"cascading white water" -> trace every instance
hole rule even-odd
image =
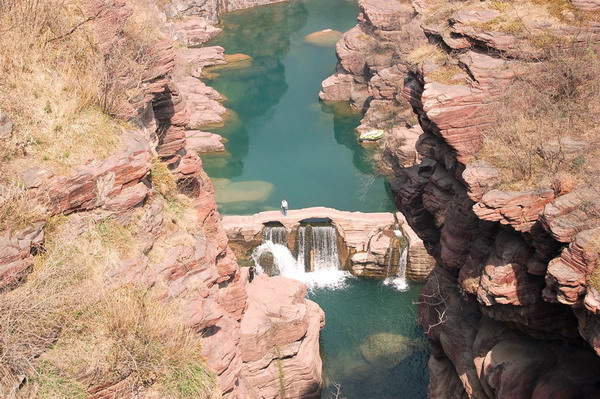
[[[269,241],[275,244],[283,245],[287,245],[286,234],[286,228],[283,226],[265,226],[263,229],[262,238],[263,244]]]
[[[337,241],[337,232],[333,226],[312,226],[313,267],[314,271],[339,270],[340,266]]]
[[[400,249],[400,254],[398,262],[398,270],[396,276],[390,276],[383,282],[387,285],[394,285],[398,290],[402,291],[406,291],[408,288],[408,284],[406,280],[406,269],[408,261],[408,245]],[[400,238],[405,238],[400,230],[394,230],[395,235]],[[390,263],[391,261],[391,253],[390,255]]]
[[[279,273],[277,274],[294,278],[293,276],[304,273],[303,265],[300,265],[293,256],[287,247],[283,245],[274,243],[271,241],[266,241],[255,249],[252,254],[252,258],[259,274],[264,273],[263,269],[259,262],[261,256],[266,253],[271,253],[273,256],[273,264]]]
[[[301,226],[298,228],[297,237],[297,241],[296,239],[298,251],[296,262],[304,266],[305,266],[305,257],[306,251],[305,253],[306,239],[306,226]]]
[[[339,260],[337,244],[337,232],[333,226],[311,226],[312,234],[313,272],[306,272],[306,266],[304,262],[306,253],[306,232],[307,226],[301,226],[298,231],[297,245],[298,249],[298,255],[295,259],[287,247],[267,239],[269,237],[280,237],[278,232],[274,233],[270,232],[266,233],[263,230],[263,243],[254,250],[252,257],[259,274],[264,272],[259,262],[262,255],[269,252],[273,255],[274,266],[281,275],[304,282],[310,287],[315,286],[335,288],[343,287],[344,281],[350,274],[345,271],[339,270]],[[264,229],[276,229],[278,228],[269,226]]]

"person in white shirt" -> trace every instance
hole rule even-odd
[[[283,215],[283,216],[287,216],[288,204],[286,200],[287,199],[283,199],[281,203],[281,211]]]

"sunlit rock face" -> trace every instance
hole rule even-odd
[[[398,207],[438,263],[424,288],[419,309],[419,321],[434,347],[429,365],[431,379],[430,396],[439,399],[447,396],[484,398],[543,397],[553,390],[567,397],[597,395],[597,377],[581,366],[584,360],[594,369],[600,364],[597,314],[600,295],[592,282],[598,258],[597,239],[598,217],[593,211],[598,198],[593,189],[577,188],[566,180],[534,190],[512,191],[495,189],[503,176],[489,162],[476,158],[505,88],[529,71],[541,54],[540,48],[524,41],[517,31],[489,28],[501,13],[484,5],[452,10],[447,17],[439,14],[433,1],[399,4],[374,0],[363,0],[357,26],[346,33],[337,45],[338,71],[322,83],[321,99],[350,101],[357,109],[367,108],[361,127],[385,129],[387,141],[382,148],[384,169],[397,176],[391,187]],[[551,151],[555,147],[565,148],[565,159],[590,145],[568,137],[540,144],[540,151]],[[600,42],[598,27],[592,22],[582,26],[583,41],[594,47]],[[573,21],[565,12],[553,34],[571,38]],[[539,18],[522,19],[529,32],[548,32]],[[599,7],[593,2],[572,2],[582,11]],[[444,49],[419,60],[419,52],[431,47]],[[560,381],[552,376],[559,369],[568,370],[569,378]],[[411,31],[410,40],[402,36]]]

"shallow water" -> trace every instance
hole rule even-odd
[[[250,68],[216,70],[221,75],[208,83],[227,97],[226,107],[234,111],[234,115],[224,128],[211,129],[230,140],[226,143],[227,155],[203,155],[205,170],[215,181],[217,200],[222,214],[250,214],[265,210],[278,208],[282,198],[286,198],[291,209],[313,206],[324,206],[353,211],[394,211],[385,180],[373,177],[373,167],[368,160],[369,152],[357,144],[354,129],[359,123],[361,116],[338,112],[320,103],[318,97],[321,81],[335,71],[336,60],[334,46],[324,47],[304,42],[305,35],[327,28],[345,32],[355,24],[358,11],[357,3],[346,0],[305,0],[257,8],[247,11],[226,15],[223,21],[224,32],[209,44],[223,46],[228,54],[243,53],[253,57]],[[253,181],[252,185],[244,185],[248,181]]]
[[[334,383],[340,386],[339,398],[354,399],[415,399],[427,397],[428,374],[426,369],[429,352],[423,333],[416,323],[415,303],[423,285],[412,283],[407,291],[399,292],[392,286],[386,286],[381,281],[350,278],[345,281],[342,289],[314,288],[309,290],[309,298],[319,304],[326,313],[326,325],[321,334],[321,348],[324,362],[325,380],[325,388],[322,395],[323,399],[333,398],[336,391]],[[411,347],[407,350],[406,357],[398,364],[371,364],[365,359],[360,347],[370,335],[383,333],[400,335],[411,339]]]

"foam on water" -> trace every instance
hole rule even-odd
[[[330,268],[319,270],[312,272],[306,272],[304,263],[298,260],[294,257],[286,246],[279,244],[275,244],[271,241],[266,241],[255,249],[252,255],[258,273],[264,273],[263,267],[259,263],[260,257],[264,254],[270,252],[273,256],[274,265],[280,275],[301,281],[307,284],[308,288],[319,287],[325,287],[333,289],[344,288],[346,278],[352,277],[349,272]]]

